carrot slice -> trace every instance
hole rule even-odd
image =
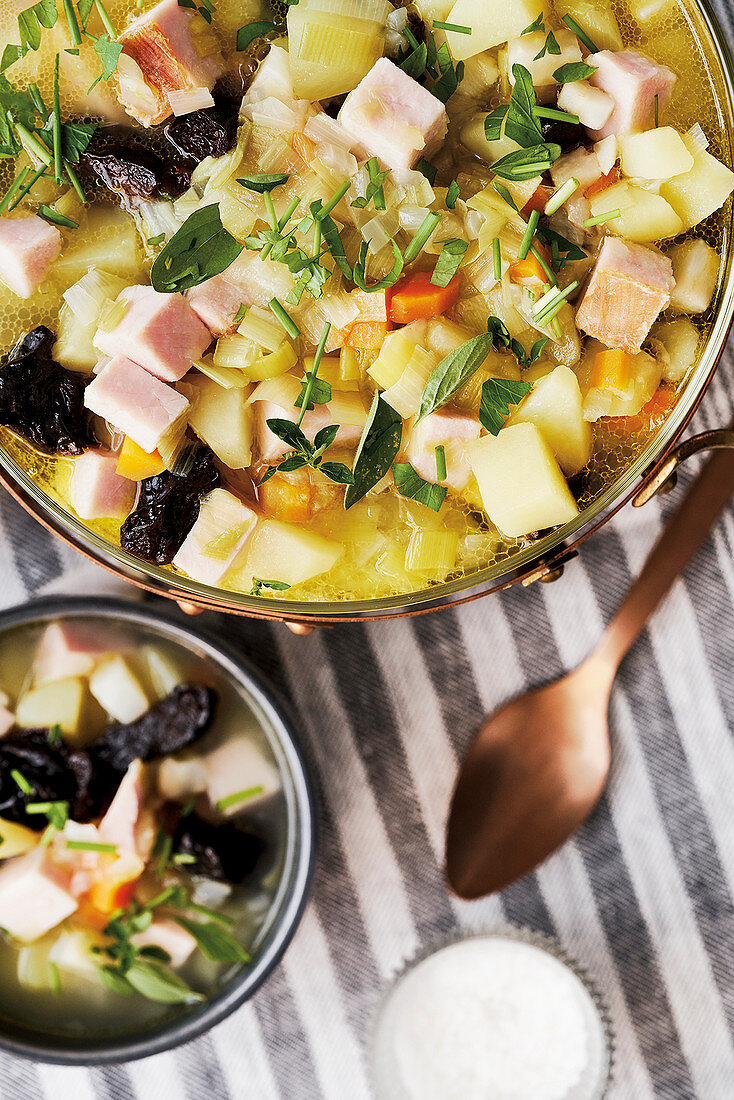
[[[591,198],[595,195],[605,190],[614,184],[618,182],[621,177],[621,171],[619,167],[613,166],[608,173],[602,175],[585,189],[584,194],[586,198]]]
[[[523,260],[516,260],[508,267],[511,280],[518,283],[524,283],[533,280],[537,280],[544,284],[548,282],[548,277],[539,260],[533,253],[529,252]],[[537,244],[535,246],[549,263],[546,250]]]
[[[137,881],[145,869],[145,864],[141,858],[133,854],[126,854],[119,857],[96,878],[89,892],[89,900],[93,908],[104,913],[112,912],[118,908],[127,906],[132,898]]]
[[[354,324],[345,332],[344,343],[347,347],[358,349],[377,349],[381,347],[388,330],[388,326],[385,322],[371,321],[354,322]]]
[[[457,303],[460,291],[460,278],[457,274],[446,287],[435,286],[431,281],[431,274],[426,272],[415,272],[396,284],[389,301],[390,321],[401,324],[408,324],[416,320],[427,319],[441,315]]]
[[[596,353],[592,367],[589,383],[590,388],[622,392],[629,383],[631,366],[631,358],[623,349],[610,349]]]
[[[550,197],[553,192],[552,188],[546,185],[540,184],[530,198],[522,208],[520,212],[523,217],[527,218],[531,212],[535,210],[542,214]]]
[[[653,431],[660,427],[667,418],[676,403],[677,397],[675,390],[663,384],[637,414],[630,416],[609,418],[607,424],[612,427],[617,427],[630,435]]]
[[[132,481],[140,481],[146,478],[159,474],[165,469],[165,465],[158,451],[148,453],[138,446],[133,440],[126,436],[119,453],[116,469],[117,474]]]

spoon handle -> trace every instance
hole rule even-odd
[[[734,492],[734,450],[722,450],[714,453],[691,486],[677,510],[666,525],[640,573],[604,634],[596,654],[614,672],[672,584],[694,555]]]

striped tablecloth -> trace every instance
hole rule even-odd
[[[511,696],[571,669],[593,647],[679,495],[623,513],[593,538],[557,584],[512,591],[436,616],[292,636],[285,628],[227,619],[216,624],[292,699],[320,791],[321,843],[312,902],[281,966],[252,1001],[208,1035],[176,1051],[129,1065],[89,1070],[44,1066],[0,1055],[0,1098],[18,1100],[368,1100],[363,1040],[371,1012],[385,983],[407,957],[456,929],[497,928],[510,921],[553,935],[596,979],[609,1005],[617,1042],[616,1074],[610,1094],[616,1100],[732,1100],[734,1091],[734,515],[730,509],[628,658],[617,679],[611,706],[614,762],[607,794],[579,835],[533,875],[492,899],[466,904],[447,895],[441,868],[445,814],[458,763],[483,716]],[[120,591],[104,573],[63,548],[10,500],[0,500],[0,603],[9,606],[48,592]],[[726,425],[734,414],[734,355],[731,348],[694,423],[695,430]],[[718,4],[730,32],[732,14]]]

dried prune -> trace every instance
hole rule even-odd
[[[252,873],[264,850],[264,843],[260,837],[233,824],[212,824],[193,814],[188,814],[180,819],[173,838],[172,853],[193,857],[193,862],[186,861],[186,870],[194,874],[199,874],[214,880],[234,884],[241,884]]]
[[[188,471],[182,476],[167,472],[142,480],[138,502],[121,527],[120,538],[122,547],[147,561],[159,564],[170,564],[198,517],[201,498],[219,485],[220,476],[211,451],[202,446],[196,453]]]
[[[579,126],[562,120],[550,119],[540,119],[543,142],[559,145],[564,152],[570,151],[580,144]]]
[[[136,721],[126,724],[113,724],[87,749],[94,767],[110,768],[119,775],[125,772],[132,761],[138,758],[147,761],[176,752],[190,745],[205,733],[212,720],[216,696],[212,689],[203,685],[185,684],[176,686],[169,695],[155,704]]]
[[[151,149],[145,148],[134,142],[123,127],[113,129],[99,130],[90,144],[80,157],[82,164],[92,171],[101,183],[116,195],[124,200],[124,204],[134,206],[144,202],[178,197],[189,186],[191,170],[182,164],[168,163]]]
[[[0,817],[22,824],[36,831],[46,828],[47,820],[43,814],[26,814],[27,803],[65,801],[73,806],[78,794],[77,776],[69,766],[69,751],[64,742],[49,741],[49,731],[44,729],[29,729],[5,737],[0,744]],[[29,794],[23,788],[23,780],[31,789]]]
[[[39,326],[19,341],[0,365],[0,424],[9,427],[47,453],[76,456],[98,443],[92,425],[91,415],[84,406],[84,383],[81,376],[67,370],[53,360],[51,353],[54,341],[54,334],[44,326]]]
[[[164,127],[165,137],[181,156],[198,163],[209,156],[221,157],[233,148],[237,140],[238,112],[236,103],[227,95],[215,89],[213,106],[195,111],[177,118]]]

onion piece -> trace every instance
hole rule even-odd
[[[177,90],[170,89],[167,94],[170,105],[174,115],[178,117],[192,113],[196,111],[214,106],[214,100],[208,88],[204,87],[198,87],[193,89]]]
[[[684,135],[684,141],[688,149],[692,156],[696,156],[708,148],[709,142],[704,132],[699,123],[695,123]]]

